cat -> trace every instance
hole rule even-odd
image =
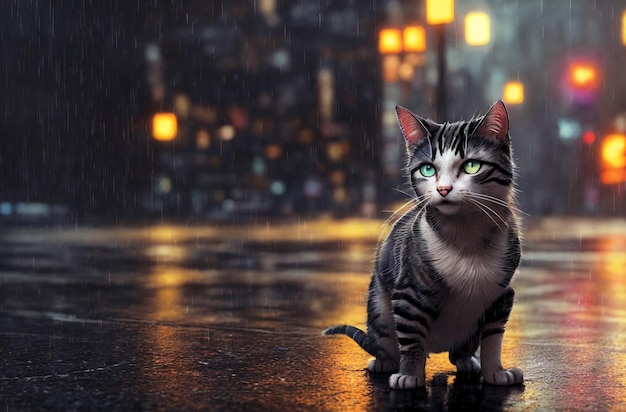
[[[415,195],[413,206],[396,221],[386,238],[378,246],[367,298],[367,333],[353,326],[339,325],[325,329],[324,335],[346,334],[376,358],[369,362],[368,368],[370,372],[391,373],[389,384],[392,389],[410,389],[425,386],[425,364],[429,353],[448,352],[450,361],[460,374],[482,373],[483,382],[504,386],[523,383],[523,372],[517,368],[504,369],[500,361],[503,335],[514,301],[514,290],[509,286],[521,258],[520,226],[514,188],[515,168],[509,132],[509,118],[504,103],[498,99],[485,115],[468,121],[441,124],[419,117],[401,106],[396,107],[397,118],[405,140],[408,157],[407,168]]]

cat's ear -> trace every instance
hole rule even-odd
[[[475,130],[475,134],[482,137],[492,139],[505,144],[508,140],[509,124],[508,114],[505,105],[501,100],[497,100],[485,115]]]
[[[411,154],[420,141],[428,136],[428,132],[419,118],[407,109],[400,106],[396,106],[396,112],[398,121],[407,145],[407,151]]]

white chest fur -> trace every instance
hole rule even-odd
[[[454,345],[463,342],[472,333],[480,317],[491,303],[502,293],[502,287],[498,285],[502,280],[503,274],[502,265],[506,251],[507,241],[505,232],[496,234],[488,248],[479,245],[474,249],[475,253],[461,253],[460,248],[447,244],[440,240],[424,219],[421,223],[422,234],[427,238],[428,252],[432,259],[433,266],[442,277],[450,292],[444,298],[442,309],[432,326],[426,345],[429,352],[449,351]]]

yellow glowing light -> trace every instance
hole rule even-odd
[[[602,143],[602,147],[601,151],[602,155],[602,160],[606,168],[615,169],[626,168],[626,135],[618,134],[613,134],[605,137]]]
[[[623,45],[626,45],[626,10],[622,12],[621,27],[622,41]]]
[[[177,121],[176,116],[172,113],[158,113],[154,115],[152,123],[152,132],[154,139],[161,141],[169,141],[175,139],[177,134]]]
[[[505,84],[503,94],[503,99],[505,103],[510,104],[519,104],[523,103],[524,99],[524,86],[521,82],[517,81],[510,81]]]
[[[465,39],[468,44],[474,46],[479,46],[488,44],[490,40],[490,19],[487,13],[481,12],[472,12],[467,14],[465,21]]]
[[[389,28],[387,29],[381,29],[379,36],[379,52],[382,54],[387,54],[400,53],[402,50],[402,37],[400,29]]]
[[[224,125],[218,129],[218,135],[222,140],[227,141],[234,139],[236,132],[235,128],[231,125]]]
[[[426,13],[427,23],[433,25],[450,23],[454,21],[454,0],[426,0]]]
[[[424,27],[420,26],[406,26],[403,31],[403,50],[406,52],[422,52],[426,50],[426,38],[425,31]]]

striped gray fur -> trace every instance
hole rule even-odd
[[[323,334],[347,334],[375,358],[368,365],[369,371],[391,373],[389,383],[393,389],[408,389],[423,386],[425,378],[424,367],[429,353],[447,352],[458,373],[481,373],[485,382],[496,385],[509,385],[522,383],[523,372],[517,368],[503,369],[500,358],[502,338],[513,304],[514,292],[510,284],[521,257],[520,232],[514,185],[515,170],[509,133],[508,115],[502,101],[497,101],[484,116],[463,122],[439,124],[419,117],[401,107],[397,108],[398,119],[406,142],[408,156],[407,169],[415,195],[412,207],[396,221],[386,238],[379,245],[368,292],[367,333],[349,325],[333,326]]]

